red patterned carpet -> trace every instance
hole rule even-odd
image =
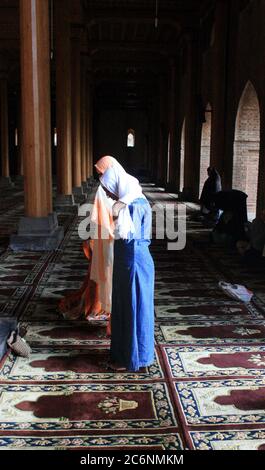
[[[59,299],[66,293],[80,286],[87,268],[77,231],[79,219],[72,211],[59,214],[60,223],[65,229],[65,238],[57,251],[52,253],[14,253],[7,248],[8,238],[23,211],[20,186],[9,189],[7,201],[0,209],[4,222],[1,228],[0,275],[0,317],[17,316],[27,328],[26,338],[32,347],[30,359],[19,358],[10,353],[2,361],[0,371],[0,449],[107,449],[111,448],[143,450],[214,449],[249,449],[262,450],[265,446],[265,316],[264,270],[244,267],[235,253],[224,252],[208,243],[209,231],[192,219],[192,209],[187,204],[188,242],[184,251],[167,251],[164,240],[153,241],[151,250],[156,264],[155,312],[156,316],[156,360],[152,366],[139,372],[111,372],[107,367],[109,342],[104,325],[61,320],[56,308]],[[228,298],[217,286],[220,280],[243,283],[254,290],[255,296],[250,306]],[[145,191],[151,203],[176,204],[174,197],[153,186],[146,186]]]

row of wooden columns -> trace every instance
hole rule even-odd
[[[51,155],[51,120],[50,69],[51,54],[50,47],[49,0],[20,0],[20,38],[21,60],[21,118],[22,128],[21,151],[23,156],[25,203],[25,216],[21,221],[17,238],[13,238],[13,248],[18,249],[28,245],[46,249],[57,247],[63,234],[56,235],[59,229],[56,215],[53,211]],[[81,47],[82,31],[79,27],[72,31],[70,21],[70,0],[56,0],[55,5],[55,32],[56,100],[57,158],[57,194],[61,205],[64,198],[69,202],[69,198],[75,191],[82,195],[82,186],[92,174],[91,90],[90,75],[87,69],[86,58],[81,57]],[[31,228],[34,236],[29,244],[25,236],[31,235]],[[2,155],[8,154],[3,142]],[[46,239],[50,233],[51,243],[47,245]],[[3,84],[0,92],[6,93]],[[5,129],[0,131],[7,134]]]
[[[184,195],[196,200],[199,196],[200,161],[201,151],[201,134],[205,109],[207,102],[203,103],[202,76],[202,57],[197,29],[186,34],[185,39],[185,60],[186,64],[185,83],[178,83],[180,76],[177,71],[181,69],[181,62],[176,69],[173,59],[169,64],[167,76],[160,76],[160,138],[157,171],[155,177],[162,184],[167,185],[173,190],[180,187],[181,145],[181,138],[182,126],[185,118],[184,153],[184,189]],[[228,95],[233,93],[233,87],[228,88],[228,79],[233,83],[234,64],[235,58],[232,51],[228,51],[227,42],[228,38],[234,31],[235,27],[231,22],[236,16],[238,7],[237,2],[225,2],[217,0],[215,16],[213,68],[215,72],[215,78],[212,84],[211,99],[212,111],[210,165],[216,167],[221,175],[224,188],[229,189],[232,184],[232,158],[227,158],[227,154],[233,156],[233,140],[229,126],[233,129],[233,125],[228,119],[234,119],[233,113],[227,111],[232,97]],[[261,170],[260,175],[259,194],[264,194],[264,187]],[[177,113],[177,103],[182,109],[183,114]],[[264,164],[261,159],[260,168]]]
[[[50,41],[49,4],[48,0],[20,0],[21,91],[21,112],[22,134],[21,148],[23,157],[25,186],[25,214],[29,217],[43,217],[52,212],[51,134],[50,107],[51,100],[50,91]],[[55,9],[55,55],[56,77],[56,119],[57,141],[56,157],[57,165],[57,191],[59,196],[67,196],[72,194],[74,189],[82,186],[92,174],[91,90],[90,75],[86,62],[87,57],[81,58],[81,38],[82,30],[78,28],[72,32],[69,15],[70,9],[70,0],[57,0],[54,5]],[[2,175],[9,176],[8,163],[8,136],[6,120],[1,119],[1,134],[2,156]],[[1,98],[1,113],[7,115],[7,99],[6,80],[0,80]]]
[[[6,74],[0,72],[0,124],[1,158],[1,168],[2,174],[1,172],[3,178],[9,178],[9,151],[8,128],[8,105],[7,82],[7,78]]]

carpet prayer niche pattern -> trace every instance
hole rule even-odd
[[[106,335],[106,325],[99,322],[68,322],[62,319],[57,310],[58,300],[68,292],[80,287],[87,270],[87,262],[83,255],[77,230],[79,218],[71,211],[58,214],[60,223],[65,228],[65,237],[58,250],[51,253],[14,253],[7,248],[8,236],[15,228],[18,218],[23,212],[21,187],[16,186],[8,191],[5,203],[0,208],[2,224],[0,234],[0,318],[16,317],[27,330],[26,338],[33,350],[29,359],[19,358],[10,353],[2,360],[0,370],[0,449],[93,449],[178,450],[183,449],[222,450],[265,449],[265,302],[264,271],[257,268],[246,269],[235,254],[221,251],[208,243],[209,231],[194,219],[192,206],[186,205],[188,242],[184,251],[167,251],[164,240],[153,240],[151,247],[156,267],[155,316],[156,359],[153,365],[138,372],[112,372],[108,369],[109,339]],[[219,280],[243,283],[256,292],[252,304],[245,304],[228,298],[218,287]],[[172,195],[148,184],[144,189],[151,203],[182,205]]]

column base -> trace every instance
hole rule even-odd
[[[156,186],[159,187],[165,188],[166,184],[164,180],[159,179],[157,180],[156,181]]]
[[[86,182],[82,182],[82,185],[83,191],[87,196],[92,192],[93,188],[94,185],[91,182],[87,181]]]
[[[79,204],[75,203],[73,195],[62,195],[58,194],[55,199],[54,204],[54,209],[59,212],[67,212],[78,213]]]
[[[165,187],[165,189],[167,192],[178,193],[176,185],[173,183],[167,183]]]
[[[83,192],[87,192],[89,190],[89,186],[87,181],[83,181],[81,184]]]
[[[9,247],[14,251],[51,251],[57,249],[63,239],[64,235],[63,227],[58,227],[57,213],[52,213],[45,217],[21,217],[17,234],[11,235]]]
[[[15,183],[23,183],[24,181],[24,176],[20,175],[16,175],[14,178]]]
[[[10,177],[5,177],[1,176],[0,179],[0,188],[6,188],[14,186]]]
[[[74,204],[74,199],[72,194],[68,195],[57,194],[55,201],[56,206],[57,205],[64,206],[73,206]]]
[[[182,200],[188,201],[186,202],[190,202],[194,201],[194,199],[192,193],[192,189],[189,187],[183,187],[182,196],[181,194]]]
[[[73,195],[76,196],[74,195],[78,196],[82,196],[84,194],[83,191],[83,187],[81,186],[79,187],[74,187],[73,190]]]
[[[86,195],[83,190],[83,187],[81,186],[79,187],[74,187],[73,189],[73,193],[74,203],[79,204],[81,204],[85,202],[86,200]]]

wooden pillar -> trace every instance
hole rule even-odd
[[[23,164],[23,159],[22,148],[23,150],[22,139],[23,136],[22,131],[22,127],[21,106],[21,96],[19,95],[17,103],[17,136],[18,140],[17,153],[17,176],[22,177],[24,173]]]
[[[212,117],[211,148],[211,166],[214,166],[220,173],[223,177],[224,168],[225,146],[225,130],[226,126],[225,109],[225,94],[227,85],[226,80],[227,40],[228,16],[228,3],[218,0],[216,5],[215,24],[215,36],[213,58],[214,64],[213,62],[214,79],[212,84],[213,88],[213,97],[212,106],[213,110]]]
[[[68,196],[72,194],[72,166],[71,143],[72,134],[71,121],[71,40],[70,36],[71,30],[69,18],[70,10],[70,0],[57,0],[54,2],[55,12],[55,49],[56,71],[56,118],[57,140],[57,191],[59,195]]]
[[[87,121],[87,98],[86,69],[86,61],[84,56],[82,61],[81,82],[81,176],[82,182],[86,182],[87,178]]]
[[[224,190],[228,190],[232,188],[233,182],[233,160],[234,148],[235,126],[238,104],[235,99],[237,95],[238,77],[238,68],[234,66],[237,61],[238,49],[238,37],[240,26],[240,0],[235,0],[228,2],[227,8],[226,31],[226,36],[225,41],[226,45],[225,60],[224,89],[225,101],[224,118],[225,134],[224,138],[225,142],[223,158],[223,172],[221,167],[220,171],[222,178],[222,186]],[[223,8],[220,4],[219,9]]]
[[[169,174],[168,183],[171,190],[177,190],[176,177],[177,169],[176,146],[176,129],[177,125],[176,120],[176,89],[177,85],[176,80],[176,62],[173,58],[170,63],[170,82],[169,105],[169,140],[170,138],[169,145],[170,145],[169,150]]]
[[[261,108],[260,125],[262,130],[261,134],[260,145],[260,151],[259,170],[258,183],[257,204],[257,214],[258,216],[261,212],[261,211],[265,210],[265,131],[264,133],[265,125],[265,110]]]
[[[152,100],[148,109],[147,116],[147,133],[145,137],[145,141],[147,157],[147,163],[148,177],[150,177],[152,181],[157,181],[157,173],[159,153],[159,96],[158,91],[156,86],[153,93]]]
[[[87,138],[86,147],[86,159],[87,163],[86,167],[87,173],[86,175],[88,180],[92,175],[91,173],[90,148],[90,108],[91,103],[90,82],[90,73],[91,72],[87,71],[86,76],[86,87],[87,91],[86,96],[86,140]]]
[[[71,96],[72,94],[72,161],[73,183],[73,188],[81,188],[82,177],[81,170],[81,46],[80,31],[75,31],[75,37],[72,38],[72,85],[71,89],[72,91]]]
[[[52,186],[51,163],[51,136],[50,113],[50,63],[49,0],[20,0],[21,68],[22,134],[23,132],[22,145],[24,164],[25,217],[20,218],[18,234],[11,236],[10,245],[13,250],[34,250],[52,250],[57,248],[63,237],[63,229],[59,227],[56,214],[52,212]]]
[[[0,78],[0,129],[1,151],[1,172],[3,178],[9,178],[10,174],[9,167],[9,146],[8,123],[8,93],[7,76],[2,75]]]
[[[87,144],[86,148],[87,152],[87,178],[93,177],[93,104],[92,83],[91,70],[87,70],[86,90],[87,90],[86,96],[86,100],[87,108],[86,106],[87,114],[86,124],[87,130],[86,129]]]
[[[23,147],[25,186],[25,211],[27,216],[34,217],[47,216],[52,210],[51,158],[50,127],[50,59],[49,36],[49,7],[48,0],[20,0],[21,55],[21,87],[22,109],[22,130],[23,136],[22,143]]]
[[[90,152],[89,156],[90,166],[91,171],[90,169],[91,176],[93,176],[94,170],[94,156],[93,158],[94,152],[94,146],[93,148],[94,143],[94,139],[93,126],[94,118],[93,99],[92,95],[93,93],[93,85],[90,89],[91,96],[90,103],[90,107],[89,126],[89,142],[90,148],[89,146]]]
[[[200,144],[199,125],[198,118],[200,114],[198,98],[199,68],[199,43],[196,31],[187,38],[188,46],[188,74],[186,88],[187,86],[187,99],[185,127],[185,158],[184,181],[184,193],[187,198],[197,199],[199,195],[200,162]]]
[[[167,77],[164,75],[160,76],[159,85],[159,130],[159,149],[157,171],[157,176],[156,180],[159,185],[165,185],[166,181],[167,157],[167,143],[168,133],[167,110],[167,91],[168,87],[167,81]]]

